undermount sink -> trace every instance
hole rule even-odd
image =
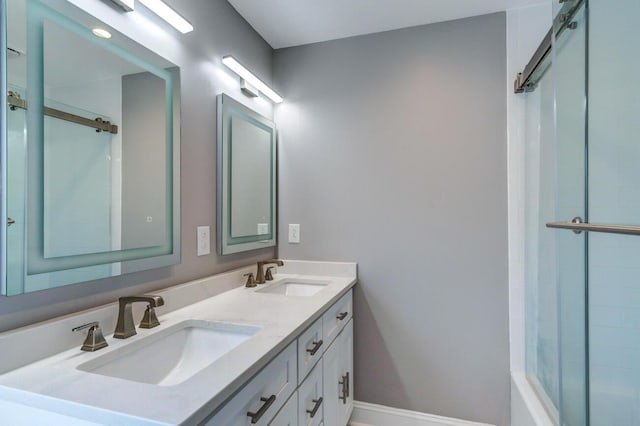
[[[132,342],[125,346],[80,365],[76,368],[82,371],[134,381],[162,386],[172,386],[182,383],[223,356],[258,332],[261,327],[200,320],[187,320],[169,327],[154,334]]]
[[[317,293],[328,285],[330,281],[306,280],[291,280],[291,279],[275,283],[264,288],[257,290],[257,292],[264,293],[277,294],[289,296],[311,296]]]

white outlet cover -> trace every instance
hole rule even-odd
[[[288,242],[291,243],[300,243],[300,224],[289,224],[289,231]]]
[[[197,256],[202,256],[210,254],[210,226],[197,226]]]

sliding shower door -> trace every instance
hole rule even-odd
[[[594,223],[632,225],[640,225],[640,89],[636,81],[640,73],[640,58],[637,45],[640,35],[640,3],[636,0],[589,0],[589,82],[588,153],[589,222]],[[592,426],[619,425],[640,426],[640,236],[589,232],[589,302],[590,406]]]
[[[587,31],[586,7],[584,3],[577,9],[573,9],[575,2],[557,3],[559,8],[554,25],[556,36],[554,40],[553,74],[556,80],[555,101],[555,146],[557,151],[555,197],[556,210],[548,222],[559,221],[588,220],[587,160],[588,156],[586,132],[587,108],[587,96],[586,89],[587,69],[586,65]],[[588,262],[588,236],[564,230],[547,229],[546,233],[556,241],[556,259],[558,299],[559,369],[560,394],[559,403],[560,425],[580,426],[588,424],[588,408],[587,295],[589,279],[586,266]]]
[[[551,34],[551,49],[546,58],[552,65],[529,85],[526,92],[526,196],[525,205],[526,231],[525,235],[526,305],[526,357],[527,377],[556,424],[582,426],[588,423],[587,325],[587,235],[547,228],[546,224],[552,222],[569,222],[577,217],[587,221],[587,175],[586,122],[587,114],[586,91],[586,44],[587,28],[585,6],[575,8],[576,2],[556,2],[554,7],[555,24]]]

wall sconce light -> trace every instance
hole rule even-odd
[[[137,0],[183,34],[193,31],[194,27],[184,18],[174,10],[161,0]],[[133,11],[135,7],[134,0],[110,0],[127,12]]]
[[[241,64],[231,55],[227,55],[222,58],[223,64],[237,74],[242,79],[241,83],[243,92],[254,90],[256,89],[275,103],[279,103],[283,102],[283,98]]]

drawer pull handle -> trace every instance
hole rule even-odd
[[[347,317],[348,313],[349,312],[343,312],[341,313],[336,316],[337,319],[341,321],[345,319]]]
[[[322,345],[324,340],[320,339],[321,340],[317,341],[312,342],[314,346],[310,349],[306,349],[306,353],[307,351],[313,357]]]
[[[349,396],[350,391],[349,390],[349,372],[347,372],[346,375],[341,376],[342,380],[338,382],[342,387],[341,391],[343,396],[339,396],[339,399],[343,401],[343,404],[346,404],[347,399]]]
[[[315,404],[313,408],[314,409],[308,410],[307,408],[306,412],[310,414],[310,418],[312,418],[315,416],[323,401],[323,399],[321,396],[319,399],[315,399],[311,401]]]
[[[256,424],[273,403],[276,399],[275,393],[268,398],[262,397],[259,400],[265,403],[259,408],[257,412],[253,413],[254,412],[247,412],[247,416],[251,417],[251,424]]]

